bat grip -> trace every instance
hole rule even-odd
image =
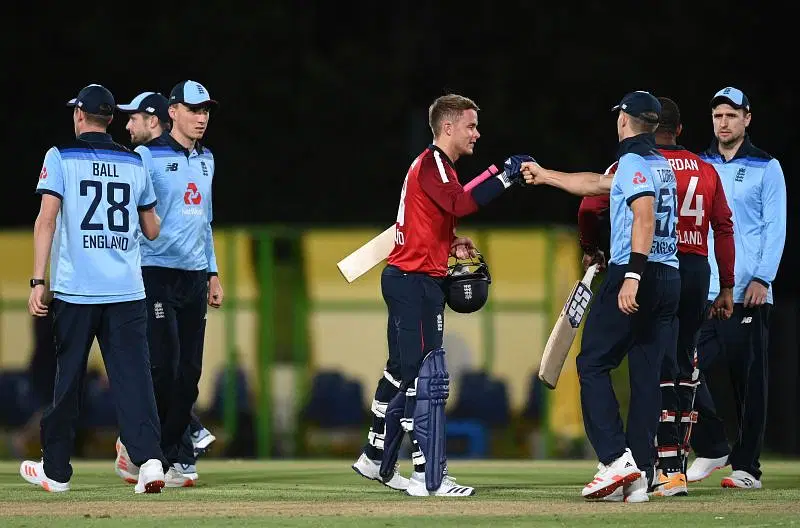
[[[464,186],[464,191],[468,192],[481,183],[486,180],[490,177],[498,174],[498,170],[494,164],[493,164],[479,175],[473,179]]]
[[[587,269],[585,274],[581,282],[587,286],[591,286],[591,283],[596,273],[598,268],[598,264],[593,264]]]

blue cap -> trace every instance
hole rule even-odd
[[[139,113],[144,113],[156,116],[162,121],[169,121],[168,106],[167,98],[159,93],[151,92],[143,92],[135,97],[130,104],[124,105],[117,105],[117,108],[121,111],[128,114]]]
[[[82,89],[76,97],[67,102],[67,107],[77,107],[86,112],[91,114],[111,116],[114,112],[115,104],[114,98],[111,92],[104,87],[98,84],[90,84]]]
[[[187,80],[179,83],[173,87],[168,101],[170,105],[180,103],[192,107],[197,107],[208,106],[211,110],[215,110],[218,106],[218,102],[212,99],[207,89],[199,83],[191,80]]]
[[[622,111],[632,116],[640,118],[649,123],[657,124],[661,113],[661,105],[657,98],[648,92],[644,91],[634,91],[625,95],[619,104],[613,107],[611,111]],[[641,114],[651,112],[656,114],[655,118],[644,116]]]
[[[721,104],[728,104],[736,109],[743,109],[750,113],[750,104],[746,95],[739,89],[732,87],[725,87],[717,92],[711,100],[711,107],[712,109]]]

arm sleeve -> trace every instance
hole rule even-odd
[[[581,248],[585,251],[590,253],[596,251],[600,242],[600,233],[602,220],[601,215],[609,209],[609,204],[610,200],[609,196],[595,196],[591,197],[584,197],[581,202],[578,214],[578,223]]]
[[[735,283],[734,275],[735,255],[735,247],[733,233],[732,213],[729,208],[719,176],[713,166],[707,164],[706,169],[711,177],[715,179],[715,191],[712,197],[712,204],[710,216],[710,221],[714,235],[714,251],[720,278],[720,287],[726,288],[733,287]]]
[[[768,163],[763,177],[762,188],[762,218],[763,224],[761,236],[761,260],[757,267],[754,278],[768,285],[775,279],[785,243],[786,231],[787,199],[784,175],[778,160],[774,159]]]
[[[46,153],[42,168],[40,172],[39,179],[36,189],[36,194],[49,194],[55,196],[63,201],[64,187],[63,173],[61,167],[61,158],[58,149],[52,147]]]
[[[439,156],[438,152],[434,152],[434,157],[423,159],[418,175],[419,184],[423,191],[440,207],[447,212],[457,217],[463,217],[478,210],[478,205],[469,192],[465,192],[458,181],[448,175]],[[476,189],[486,183],[476,186]],[[496,178],[488,178],[491,180]]]
[[[638,198],[644,196],[651,196],[655,197],[655,190],[652,173],[649,166],[641,156],[634,154],[624,154],[620,160],[614,178],[618,186],[621,190],[629,207]]]
[[[133,150],[141,156],[145,176],[143,188],[137,202],[137,210],[142,211],[149,210],[156,206],[157,202],[152,180],[151,169],[153,164],[151,155],[149,150],[145,146],[140,146]]]
[[[211,225],[213,221],[213,200],[210,192],[208,203],[208,221],[206,231],[206,239],[205,252],[208,264],[207,271],[208,275],[218,275],[218,270],[215,252],[213,233]]]

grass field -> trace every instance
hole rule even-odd
[[[137,495],[113,473],[113,461],[75,461],[70,493],[52,494],[24,482],[18,474],[18,462],[0,462],[0,525],[33,527],[61,525],[102,526],[140,526],[158,523],[159,528],[174,526],[319,526],[330,527],[471,526],[663,526],[671,528],[682,526],[800,526],[800,462],[767,461],[764,465],[764,489],[756,491],[725,490],[718,487],[722,470],[705,482],[691,486],[689,498],[653,498],[645,504],[589,503],[580,498],[580,488],[595,473],[591,461],[451,461],[450,471],[460,482],[477,487],[477,495],[470,498],[412,498],[356,475],[349,467],[350,461],[276,461],[206,460],[199,463],[200,480],[196,488],[166,489],[159,495]]]

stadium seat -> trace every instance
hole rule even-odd
[[[355,381],[346,379],[341,373],[333,371],[324,371],[319,373],[314,377],[308,401],[303,414],[304,418],[320,427],[329,428],[353,426],[362,426],[365,422],[365,412],[363,404],[363,394],[361,384]]]
[[[23,371],[5,371],[0,374],[0,425],[15,427],[23,426],[40,405],[32,388],[30,379],[27,373]]]

